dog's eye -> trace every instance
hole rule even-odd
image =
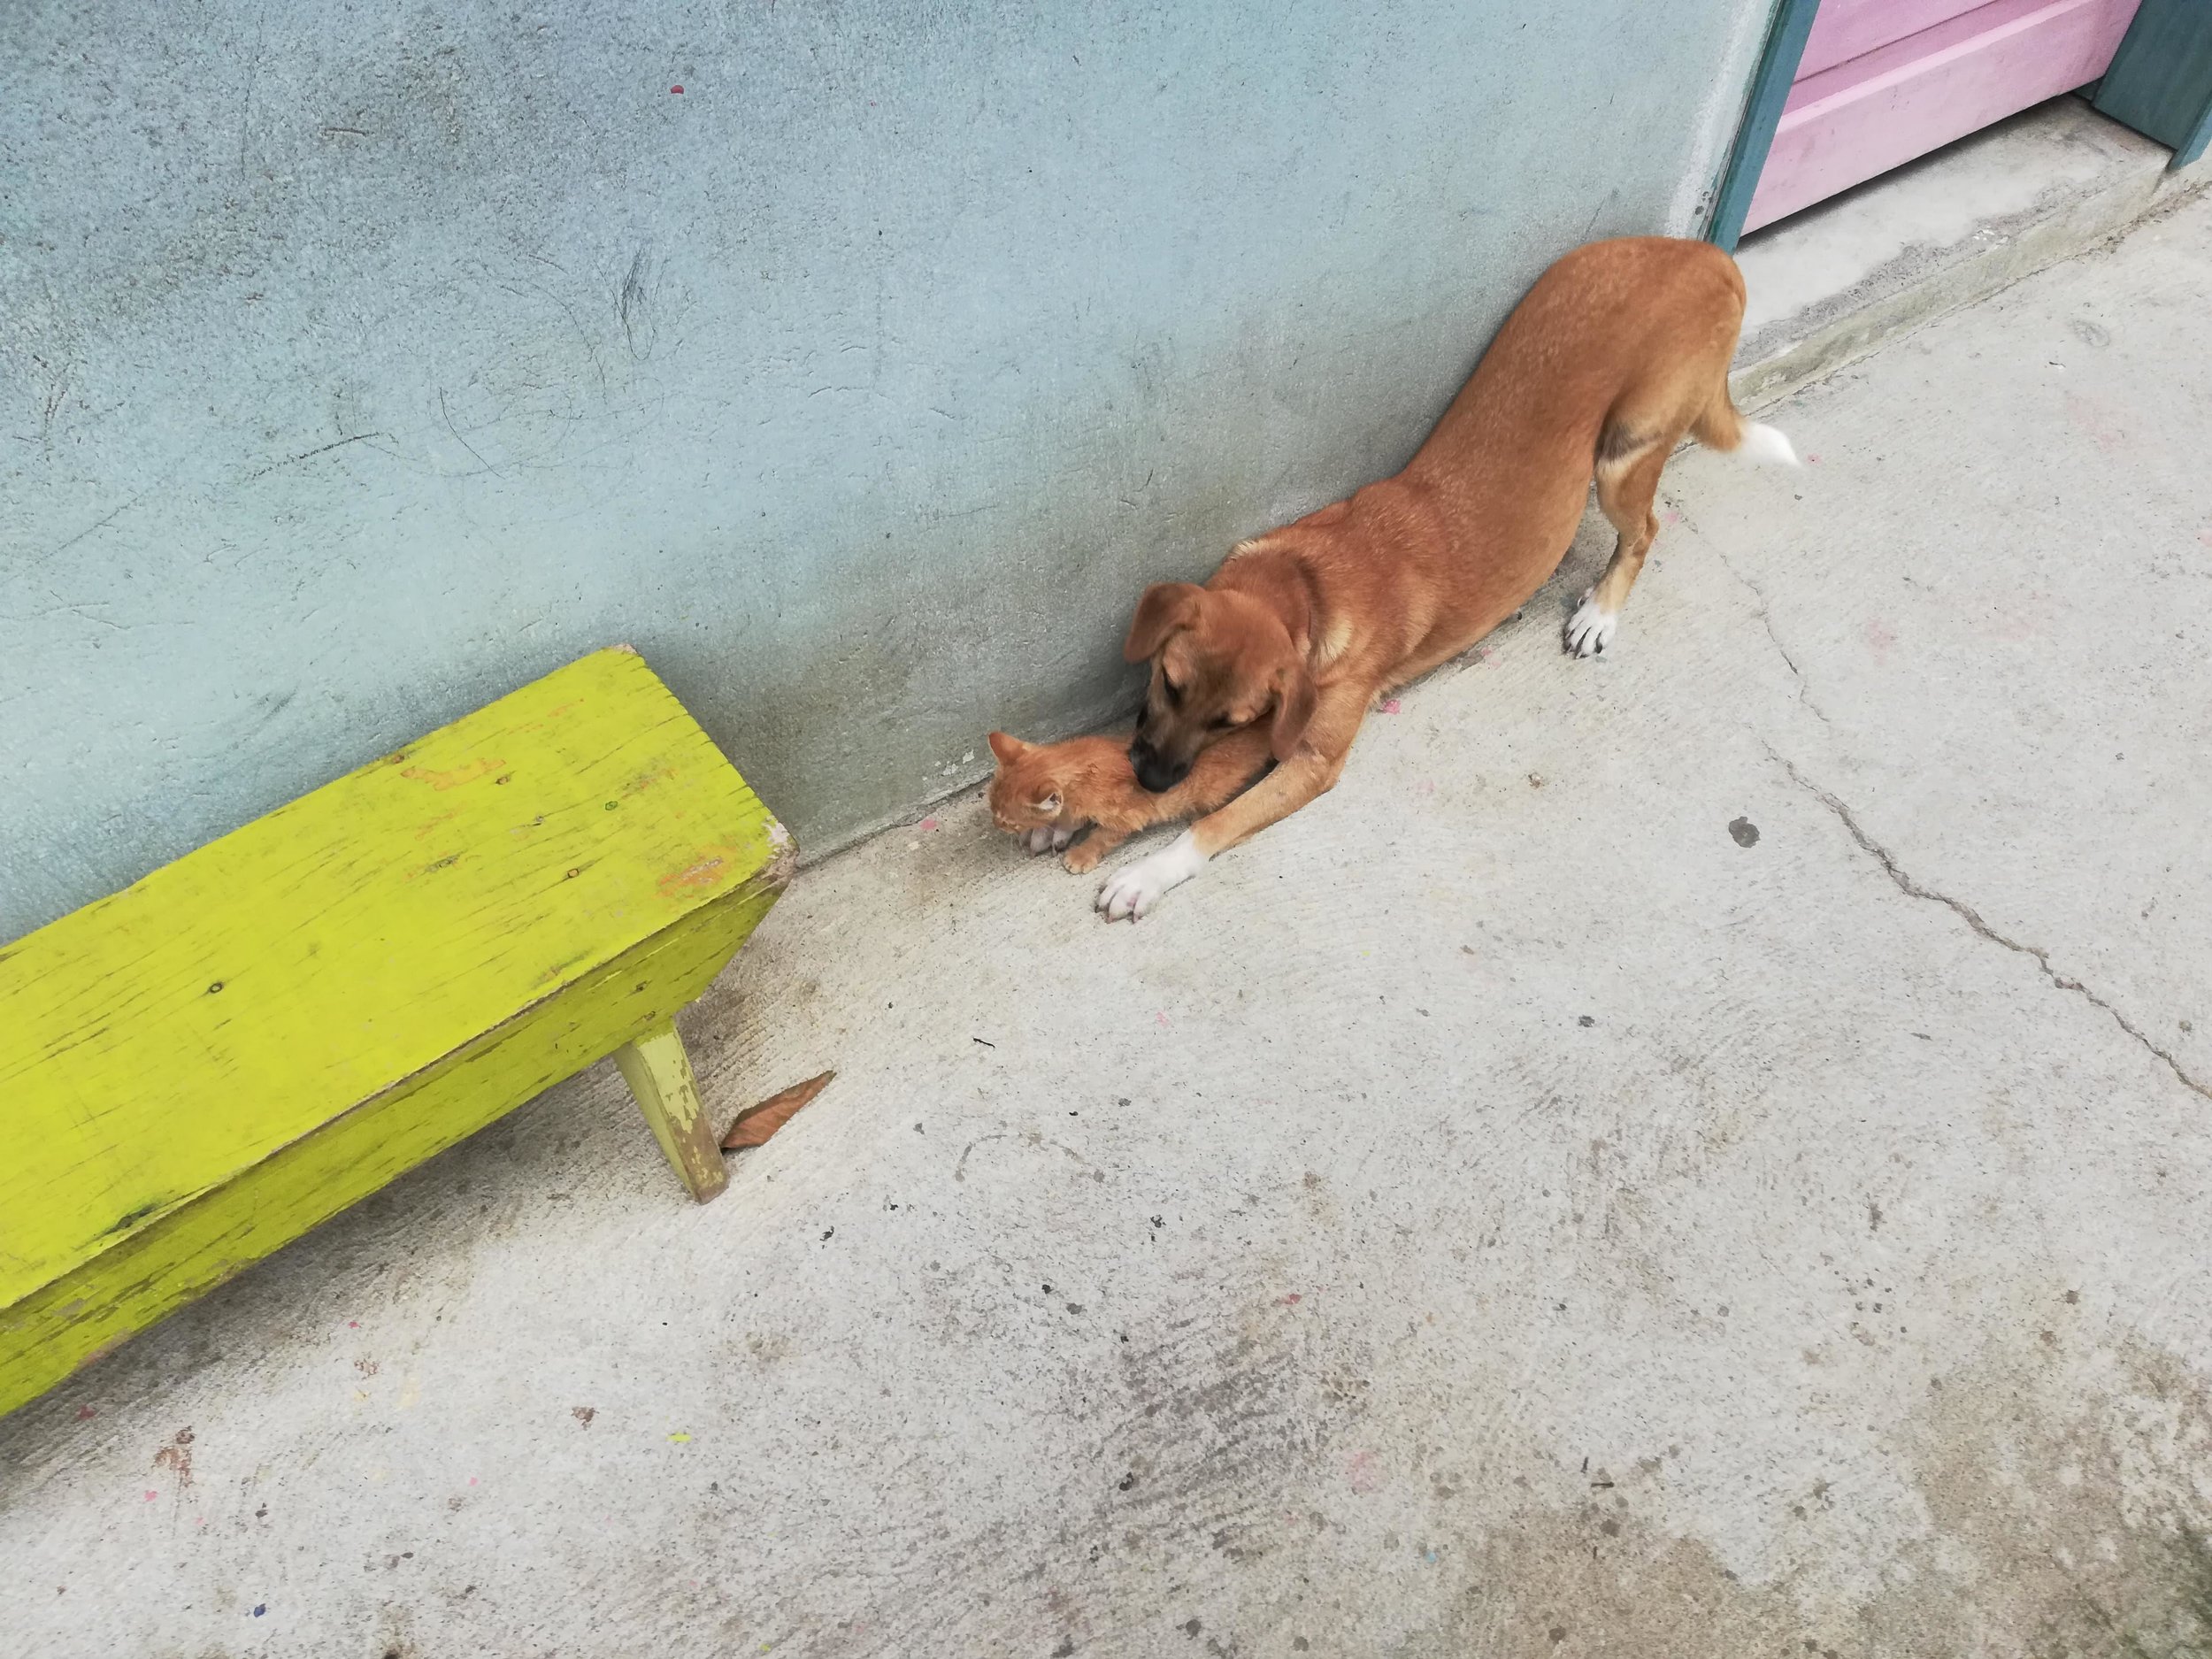
[[[1240,723],[1228,714],[1223,714],[1214,718],[1210,723],[1213,729],[1228,729]]]
[[[1162,684],[1165,697],[1171,707],[1179,708],[1182,701],[1182,689],[1171,680],[1163,676]]]

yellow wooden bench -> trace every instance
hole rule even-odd
[[[131,887],[0,949],[0,1412],[10,1410],[169,1311],[556,1082],[613,1053],[669,1162],[702,1202],[727,1182],[672,1018],[729,960],[784,888],[795,854],[789,837],[641,657],[619,649],[594,654],[164,867]]]

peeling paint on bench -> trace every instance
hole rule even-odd
[[[783,889],[795,856],[789,837],[641,657],[621,649],[595,653],[226,836],[0,951],[0,1412],[12,1409],[165,1313],[566,1076],[616,1053],[672,1166],[703,1201],[726,1181],[672,1021],[732,956]]]

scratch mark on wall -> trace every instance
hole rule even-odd
[[[141,492],[116,508],[89,526],[72,536],[49,551],[46,557],[51,558],[74,546],[107,526],[142,501],[149,492]]]
[[[238,173],[242,180],[246,174],[250,111],[258,67],[262,58],[265,13],[265,10],[257,12],[254,49],[249,63],[241,111],[238,145]]]
[[[480,464],[488,472],[501,476],[499,469],[488,461],[460,433],[450,415],[442,387],[437,393],[441,412],[451,434]]]
[[[39,442],[42,444],[50,444],[52,426],[67,398],[70,388],[71,365],[65,363],[58,368],[35,354],[31,360],[50,377],[48,388],[41,407]]]
[[[518,276],[518,280],[552,303],[570,322],[585,350],[593,368],[603,399],[610,395],[608,378],[593,338],[572,307],[555,291],[541,282],[527,276]],[[532,258],[550,265],[558,270],[563,268],[550,261],[535,255],[528,255]]]
[[[297,696],[297,687],[293,687],[278,695],[272,696],[266,695],[258,700],[263,705],[259,716],[247,730],[241,734],[242,739],[250,737],[257,733],[279,716]]]
[[[25,616],[0,615],[0,621],[19,626],[42,622],[52,617],[67,615],[81,620],[96,623],[116,631],[127,631],[126,625],[114,622],[93,613],[91,606],[107,602],[88,601],[79,603],[62,602],[46,610]]]
[[[252,481],[274,472],[354,443],[377,438],[392,441],[392,434],[385,430],[353,434],[264,466],[246,475],[245,481]]]
[[[633,358],[642,361],[651,357],[657,332],[649,312],[649,280],[651,271],[649,250],[642,247],[636,252],[617,292],[616,311]]]

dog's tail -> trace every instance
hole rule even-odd
[[[1738,452],[1746,459],[1760,465],[1796,466],[1800,461],[1789,439],[1773,426],[1745,419],[1734,407],[1724,380],[1692,427],[1693,434],[1707,448]]]

